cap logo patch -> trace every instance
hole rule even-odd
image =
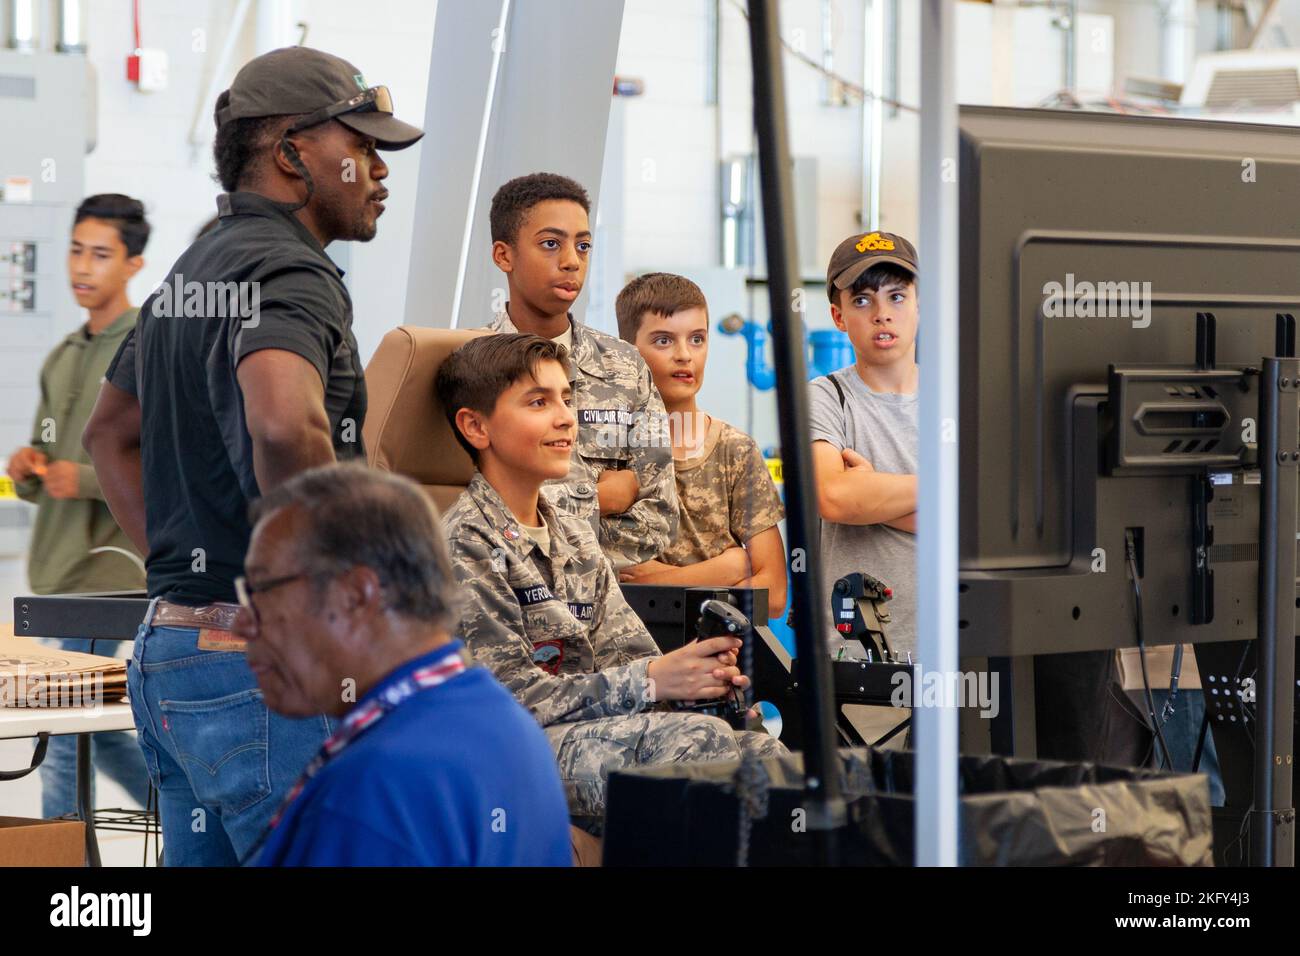
[[[354,81],[360,90],[365,90],[368,88],[362,74],[355,74],[353,77]]]
[[[862,237],[855,247],[859,252],[864,253],[870,251],[895,251],[895,245],[892,240],[882,238],[878,232],[873,232]]]

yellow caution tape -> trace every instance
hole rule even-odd
[[[0,476],[0,499],[16,499],[17,497],[15,486],[12,480],[7,476]]]
[[[782,460],[779,458],[766,458],[765,462],[773,482],[779,484],[783,483],[783,473]]]

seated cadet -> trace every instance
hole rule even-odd
[[[603,815],[606,774],[611,770],[636,765],[738,758],[744,750],[762,758],[787,753],[778,741],[762,733],[733,731],[725,721],[695,713],[651,710],[657,702],[713,699],[749,685],[736,666],[738,638],[710,637],[662,656],[645,627],[623,598],[610,560],[604,555],[588,522],[559,510],[541,490],[547,480],[567,474],[576,428],[564,348],[533,335],[505,334],[475,338],[454,351],[438,370],[436,391],[453,429],[478,468],[467,489],[445,516],[455,576],[467,602],[459,628],[475,658],[488,665],[542,725],[556,754],[572,814],[583,825],[595,829]]]
[[[567,475],[559,477],[567,492],[552,498],[562,509],[589,519],[616,571],[658,556],[675,536],[678,509],[664,407],[648,370],[634,347],[576,321],[567,311],[584,285],[592,243],[587,192],[576,181],[559,175],[538,173],[509,180],[493,197],[490,212],[494,264],[506,275],[510,299],[488,327],[493,331],[533,333],[563,345],[571,355],[569,375],[579,425]]]
[[[246,577],[234,581],[241,606],[234,631],[247,642],[247,662],[270,709],[286,716],[334,714],[340,722],[270,823],[258,864],[264,866],[571,865],[570,828],[562,789],[547,742],[532,719],[483,667],[473,666],[463,644],[452,635],[455,596],[445,539],[433,507],[417,486],[403,478],[349,463],[303,471],[255,502]],[[259,751],[232,758],[256,763]]]
[[[785,517],[782,503],[758,447],[750,436],[699,409],[695,400],[703,382],[708,352],[709,316],[707,302],[699,286],[683,276],[653,272],[633,280],[618,295],[616,306],[621,338],[636,345],[650,369],[669,414],[679,509],[679,531],[676,540],[657,558],[626,569],[619,575],[622,581],[645,584],[713,585],[767,588],[770,615],[779,616],[786,600],[785,551],[778,523]]]

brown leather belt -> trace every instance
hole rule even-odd
[[[228,631],[232,630],[240,605],[222,602],[194,607],[171,603],[160,600],[156,606],[152,620],[153,625]]]

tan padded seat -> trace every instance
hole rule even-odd
[[[365,371],[368,408],[363,434],[370,466],[412,478],[430,495],[441,513],[446,511],[470,482],[474,468],[469,457],[454,436],[435,393],[434,383],[438,368],[450,353],[474,336],[492,334],[482,330],[455,330],[400,326],[386,333]]]

